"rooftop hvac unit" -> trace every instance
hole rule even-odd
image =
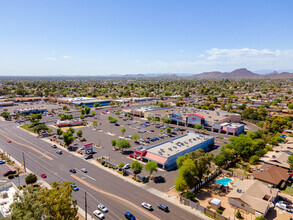
[[[176,145],[175,147],[174,145],[173,148],[177,149]]]
[[[172,151],[172,148],[171,147],[167,148],[171,151]]]

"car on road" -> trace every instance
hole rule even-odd
[[[75,185],[77,184],[73,184],[71,185],[74,191],[78,191],[80,189]]]
[[[76,170],[74,169],[70,169],[69,172],[74,173],[76,173]]]
[[[47,177],[45,173],[41,173],[41,177],[44,178],[46,178]]]
[[[169,212],[168,206],[167,206],[163,204],[158,204],[157,207],[162,210],[166,212]]]
[[[16,172],[16,170],[9,170],[5,172],[4,171],[3,176],[7,176],[11,174],[15,174]]]
[[[105,213],[109,211],[108,210],[103,204],[99,204],[98,207],[101,211]]]
[[[87,173],[87,172],[86,168],[82,168],[81,170],[83,173]]]
[[[131,213],[130,212],[126,212],[125,215],[125,217],[129,220],[136,220],[135,216]]]
[[[152,205],[148,203],[144,202],[141,204],[143,208],[150,210],[150,211],[153,210]]]
[[[123,169],[129,169],[130,167],[130,165],[129,164],[125,164],[122,168]]]
[[[7,142],[10,143],[11,143],[11,140],[7,139]]]
[[[104,214],[100,211],[99,210],[95,210],[93,213],[96,217],[100,219],[104,219],[105,218]]]
[[[53,148],[57,148],[58,147],[54,144],[50,146]]]
[[[91,154],[89,154],[85,156],[86,161],[88,159],[94,158],[93,157],[93,155]]]
[[[4,160],[0,160],[0,164],[5,164],[7,162]]]
[[[60,155],[62,154],[62,151],[61,150],[57,150],[56,153]]]

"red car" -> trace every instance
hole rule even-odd
[[[11,140],[7,139],[7,142],[10,143],[11,143]]]
[[[46,178],[47,177],[45,173],[41,173],[41,177],[44,178]]]
[[[13,172],[13,170],[9,170],[5,172],[4,171],[3,176],[7,176],[11,174],[15,174],[16,173],[15,169]]]
[[[132,158],[135,158],[134,154],[132,152],[129,156]]]

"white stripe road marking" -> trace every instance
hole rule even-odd
[[[76,168],[74,168],[77,172],[85,176],[84,178],[88,177],[89,178],[95,181],[97,180],[87,174],[85,173],[84,173],[78,169]],[[82,178],[83,180],[83,177]]]

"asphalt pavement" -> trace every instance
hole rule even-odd
[[[59,181],[66,181],[75,182],[80,189],[79,191],[73,193],[73,199],[77,200],[80,207],[84,209],[84,195],[87,191],[88,205],[88,213],[91,214],[96,209],[98,204],[101,203],[108,207],[109,211],[105,216],[110,219],[123,219],[125,211],[130,211],[139,219],[201,219],[202,214],[193,210],[194,214],[179,207],[170,202],[164,200],[145,190],[119,178],[95,166],[81,158],[74,155],[64,149],[62,155],[56,154],[56,149],[51,148],[49,144],[38,138],[18,128],[15,122],[0,121],[0,145],[3,150],[10,153],[17,161],[22,162],[22,152],[25,155],[26,167],[39,176],[43,172],[47,174],[46,182]],[[142,209],[140,205],[145,201],[150,203],[155,207],[153,213]],[[166,213],[157,209],[156,206],[159,203],[163,203],[169,206],[171,213]],[[75,175],[68,171],[72,168],[76,168],[78,171]],[[86,175],[79,170],[85,167],[89,172]],[[7,136],[12,140],[11,144],[6,142]]]

